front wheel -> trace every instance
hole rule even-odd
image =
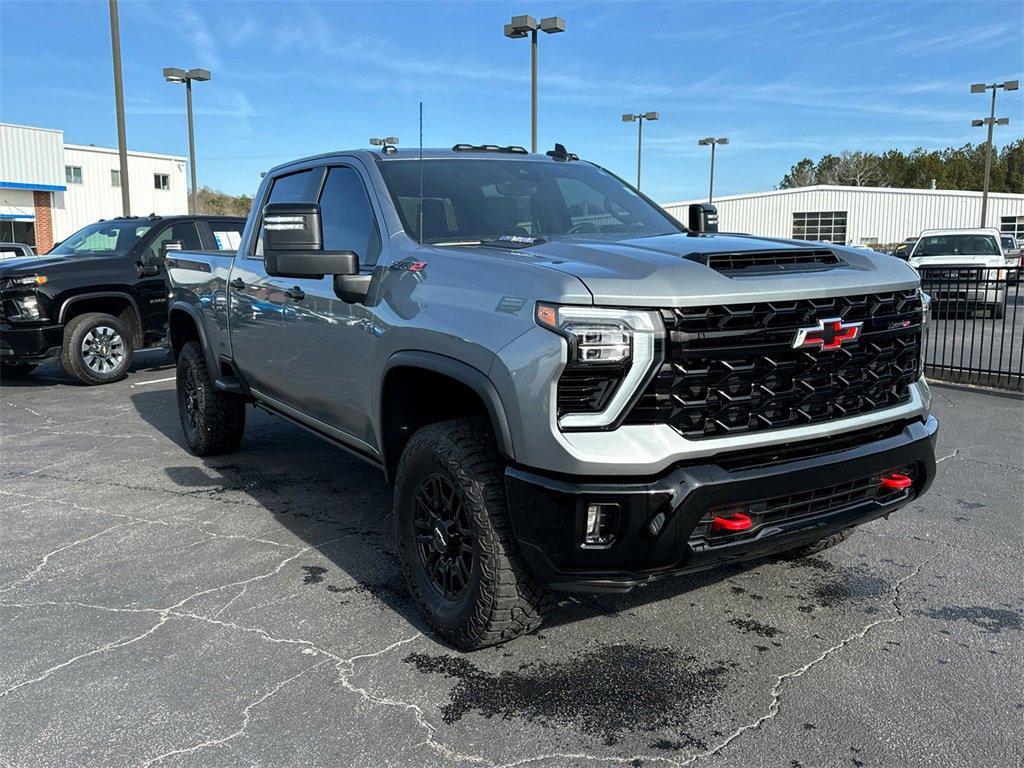
[[[245,401],[239,396],[222,392],[215,387],[208,371],[202,348],[198,341],[185,344],[178,357],[176,383],[179,416],[187,447],[193,453],[199,456],[219,455],[236,451],[243,437],[245,422]]]
[[[506,641],[538,628],[551,601],[549,593],[530,572],[521,558],[511,529],[499,456],[487,423],[473,418],[429,425],[416,432],[405,447],[396,475],[394,515],[399,554],[410,592],[430,626],[452,644],[463,650],[474,650]]]
[[[104,313],[86,313],[72,318],[65,327],[60,360],[65,371],[82,383],[88,385],[106,384],[125,378],[132,363],[133,350],[130,332],[123,322],[115,316]]]

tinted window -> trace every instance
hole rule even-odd
[[[214,240],[215,246],[217,250],[237,250],[239,247],[242,233],[244,229],[244,222],[220,221],[210,221],[209,224]]]
[[[313,202],[307,195],[307,189],[313,170],[306,170],[275,179],[269,196],[267,200],[268,203],[295,202]]]
[[[315,202],[308,190],[313,174],[313,169],[302,171],[273,179],[271,190],[264,204],[275,203],[300,202]],[[261,225],[253,251],[254,255],[262,258],[263,252],[263,230]]]
[[[165,228],[157,234],[156,238],[150,244],[148,250],[155,255],[159,255],[163,243],[171,241],[181,241],[183,250],[202,250],[202,245],[196,225],[192,222],[179,222]]]
[[[330,168],[320,201],[324,250],[350,250],[359,255],[361,264],[371,265],[376,263],[380,252],[380,234],[364,186],[357,171],[349,167]]]
[[[391,160],[381,163],[381,170],[407,233],[418,238],[422,216],[423,241],[432,243],[485,240],[507,235],[551,237],[574,234],[648,236],[678,232],[681,228],[666,214],[606,171],[587,163],[471,158],[444,160]]]

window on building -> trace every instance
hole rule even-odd
[[[111,170],[111,183],[113,187],[121,187],[120,178],[120,170]]]
[[[1018,239],[1018,241],[1024,239],[1024,216],[1002,216],[1000,224],[1000,232],[1012,235]]]
[[[80,166],[65,166],[66,183],[71,184],[83,184],[82,169]]]
[[[806,240],[840,244],[845,244],[847,239],[847,211],[833,211],[831,212],[797,212],[793,214],[793,239]]]
[[[169,190],[169,174],[154,174],[154,185],[156,190]]]
[[[349,250],[355,252],[364,266],[376,264],[381,248],[381,239],[365,189],[357,171],[349,167],[335,167],[330,169],[320,200],[324,250]]]

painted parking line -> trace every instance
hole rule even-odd
[[[132,383],[131,387],[143,386],[153,384],[174,381],[176,377],[172,376],[170,377],[153,380]]]

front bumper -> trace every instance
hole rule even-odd
[[[636,585],[661,577],[769,555],[806,544],[895,511],[926,491],[935,475],[934,443],[938,425],[933,416],[906,424],[901,431],[883,439],[829,453],[772,465],[741,468],[712,461],[681,465],[656,478],[610,482],[581,482],[550,477],[512,467],[506,471],[506,485],[514,533],[529,567],[552,588],[573,591],[627,591]],[[710,537],[694,533],[709,510],[861,482],[876,475],[906,468],[911,470],[914,482],[908,490],[848,503],[822,513],[801,515],[761,525],[740,536]],[[581,547],[587,504],[612,502],[620,507],[616,539],[605,548]]]
[[[0,323],[0,362],[11,363],[38,363],[59,354],[63,338],[63,326],[59,324],[22,326],[14,324]]]

